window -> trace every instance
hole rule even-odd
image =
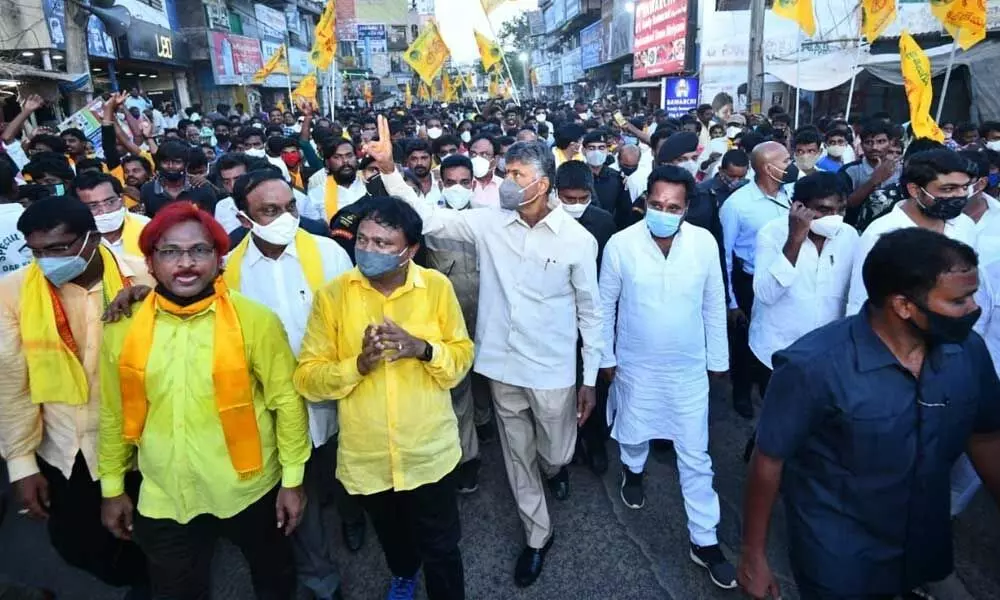
[[[163,8],[163,0],[138,0],[138,1],[151,7],[162,12]]]

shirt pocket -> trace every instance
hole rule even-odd
[[[912,464],[914,443],[916,436],[915,414],[906,410],[897,414],[878,414],[865,411],[860,413],[844,415],[841,419],[843,429],[846,452],[845,467],[854,474],[861,476],[869,476],[890,474],[897,476],[908,471]]]
[[[570,287],[570,268],[568,264],[561,263],[553,259],[531,258],[522,262],[521,267],[522,271],[521,279],[526,296],[534,300],[547,300],[565,295]]]

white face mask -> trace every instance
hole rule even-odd
[[[284,213],[267,225],[261,225],[253,221],[246,213],[241,211],[239,214],[249,221],[252,225],[251,232],[264,241],[279,246],[287,246],[293,241],[297,233],[300,219],[290,213]]]
[[[680,163],[675,165],[686,170],[694,177],[697,175],[698,169],[698,165],[697,161],[692,159]]]
[[[252,148],[246,150],[245,153],[248,156],[260,158],[266,158],[266,151],[262,148]]]
[[[608,155],[606,151],[597,150],[586,151],[586,158],[587,164],[593,167],[603,166],[606,161]]]
[[[471,141],[472,137],[471,132],[467,131],[463,131],[460,135],[460,139],[465,143],[467,144]]]
[[[826,238],[833,238],[840,232],[844,218],[840,215],[828,215],[813,220],[810,224],[810,228],[811,232]]]
[[[94,216],[97,228],[101,234],[105,234],[115,232],[123,226],[127,210],[123,205],[119,210],[112,212]]]
[[[742,132],[742,128],[735,126],[731,126],[726,129],[726,134],[728,138],[733,139]]]
[[[542,123],[546,122],[546,113],[539,113],[537,114],[536,115],[536,120],[538,123]]]
[[[835,158],[839,158],[843,156],[846,150],[846,145],[831,145],[826,147],[826,151],[828,155]]]
[[[1000,140],[994,140],[986,142],[986,147],[990,150],[1000,152]]]
[[[443,132],[441,128],[436,127],[432,127],[427,130],[427,134],[430,139],[436,139],[441,136]]]
[[[442,196],[448,206],[453,209],[458,210],[466,208],[471,202],[473,195],[473,191],[457,184],[442,189]]]
[[[562,203],[563,209],[571,216],[575,219],[579,220],[592,202],[588,201],[586,203],[572,204]]]
[[[480,156],[471,159],[473,167],[473,174],[475,178],[480,179],[484,178],[489,173],[490,167],[490,161]]]

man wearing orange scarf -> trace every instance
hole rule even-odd
[[[146,561],[135,544],[114,539],[101,524],[101,490],[98,481],[99,350],[104,328],[100,318],[108,303],[126,286],[152,282],[141,260],[118,256],[102,245],[92,213],[75,198],[59,196],[34,201],[19,217],[17,226],[35,260],[0,281],[0,419],[0,455],[5,459],[22,515],[46,520],[52,545],[66,562],[114,586],[132,586],[137,598],[147,584]],[[138,473],[122,470],[123,488],[134,497],[139,487]]]
[[[211,216],[191,203],[180,202],[165,206],[145,228],[138,242],[157,285],[127,320],[107,326],[101,352],[101,395],[99,462],[104,524],[120,539],[134,538],[149,558],[153,597],[177,599],[207,598],[214,541],[223,536],[240,548],[249,564],[255,590],[258,598],[291,598],[296,584],[289,537],[297,526],[304,507],[303,473],[310,451],[306,407],[290,382],[296,363],[278,317],[267,308],[229,289],[221,275],[222,258],[228,249],[227,234]],[[136,457],[143,479],[136,516],[131,498],[123,492],[123,477]]]

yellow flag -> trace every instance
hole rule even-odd
[[[911,126],[916,137],[926,137],[940,142],[944,142],[944,134],[930,114],[933,97],[931,82],[931,73],[929,60],[924,52],[908,32],[904,31],[899,40],[901,68],[906,96],[909,104]]]
[[[495,9],[506,2],[508,0],[481,0],[481,3],[486,14],[486,15],[490,15]]]
[[[816,31],[816,26],[813,8],[812,0],[775,0],[773,7],[774,14],[797,22],[799,26],[806,35],[813,36]]]
[[[474,31],[474,35],[481,58],[484,70],[488,72],[496,65],[501,62],[502,58],[501,51],[495,40],[491,40],[478,31]]]
[[[454,102],[458,100],[458,92],[457,85],[450,76],[446,70],[442,75],[442,90],[443,100],[446,102]]]
[[[434,22],[430,22],[419,36],[404,53],[404,60],[421,78],[425,82],[430,85],[438,74],[450,55],[449,50],[438,30],[437,26]]]
[[[371,104],[373,100],[373,93],[372,88],[370,82],[365,81],[363,88],[363,95],[366,103]]]
[[[314,73],[308,74],[292,92],[293,101],[297,98],[302,98],[311,101],[312,103],[316,103],[317,90],[317,79]]]
[[[405,105],[407,109],[412,108],[413,100],[410,83],[408,81],[405,85],[404,100]]]
[[[310,56],[310,62],[320,70],[328,70],[336,53],[336,0],[328,0],[320,19],[316,26],[314,33],[314,42]]]
[[[465,85],[468,91],[471,93],[474,91],[475,87],[474,79],[472,72],[466,74],[465,79]]]
[[[862,0],[863,22],[863,31],[865,36],[869,43],[873,43],[896,18],[897,14],[896,0]]]
[[[422,82],[418,85],[418,91],[417,93],[418,99],[425,102],[430,100],[430,92],[426,83]]]
[[[530,71],[530,83],[536,87],[539,83],[537,72],[537,69],[533,68]]]
[[[264,66],[253,75],[253,82],[257,84],[261,83],[270,75],[274,73],[288,73],[287,61],[285,59],[285,47],[282,43],[277,49]]]
[[[488,87],[488,93],[491,98],[497,97],[500,95],[499,84],[496,76],[491,76]]]
[[[930,0],[931,11],[963,50],[967,50],[986,37],[986,0]]]

